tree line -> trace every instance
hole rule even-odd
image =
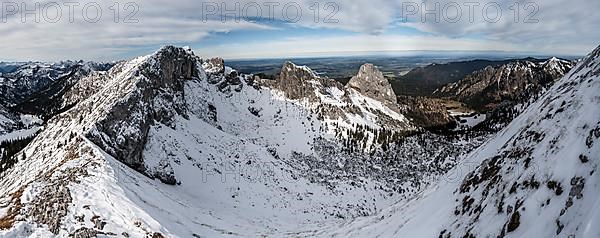
[[[29,136],[0,142],[0,174],[2,174],[17,163],[21,158],[22,160],[26,159],[26,153],[22,153],[21,156],[14,156],[22,150],[34,139],[37,134],[34,134]]]

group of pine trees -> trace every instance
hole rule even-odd
[[[344,129],[335,123],[334,124],[336,138],[345,138],[343,141],[344,148],[349,152],[357,152],[366,150],[371,152],[378,144],[385,151],[393,144],[397,143],[402,140],[403,134],[384,128],[378,129],[367,126],[355,124],[350,128]]]
[[[22,150],[33,140],[36,135],[35,134],[27,137],[4,141],[0,142],[0,175],[13,166],[17,163],[19,159],[26,159],[26,154],[24,153],[20,156],[14,156]]]

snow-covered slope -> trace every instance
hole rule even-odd
[[[434,186],[424,192],[417,198],[407,203],[398,204],[373,217],[357,219],[350,223],[322,230],[321,236],[360,237],[600,237],[600,203],[599,194],[600,178],[598,168],[600,164],[600,53],[600,46],[582,61],[536,102],[529,107],[506,128],[496,136],[474,152]]]
[[[154,54],[119,63],[104,73],[96,73],[77,82],[62,98],[64,103],[73,105],[69,110],[55,116],[26,148],[15,156],[19,161],[0,177],[0,236],[82,236],[99,234],[136,237],[297,236],[315,234],[327,225],[332,226],[356,217],[374,214],[397,201],[408,198],[455,165],[460,155],[478,145],[481,139],[467,143],[461,139],[449,139],[427,134],[402,140],[391,132],[406,132],[414,129],[395,108],[362,94],[355,89],[328,85],[329,80],[313,78],[312,70],[290,64],[290,76],[280,80],[309,79],[297,82],[302,87],[309,85],[316,96],[291,98],[285,88],[245,75],[239,75],[219,60],[201,61],[188,49],[165,47]],[[367,140],[373,148],[368,154],[363,151]],[[327,108],[340,114],[325,114]],[[342,131],[337,125],[346,125],[346,130]]]

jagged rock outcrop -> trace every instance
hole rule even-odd
[[[504,101],[510,101],[521,102],[529,99],[551,85],[569,71],[573,66],[573,62],[569,61],[553,58],[549,60],[541,63],[536,63],[529,61],[520,61],[495,67],[489,66],[466,77],[458,82],[447,85],[441,88],[433,94],[437,97],[445,97],[457,100],[465,103],[474,109],[486,111],[492,110]]]
[[[283,64],[280,74],[278,79],[274,81],[274,87],[284,93],[286,97],[292,100],[306,99],[310,102],[319,102],[320,98],[317,96],[317,92],[327,93],[323,90],[328,87],[335,87],[341,89],[342,85],[334,80],[318,76],[313,70],[305,66],[298,66],[288,61]]]
[[[351,78],[351,79],[346,86],[354,89],[358,91],[364,95],[370,97],[374,99],[379,100],[388,104],[396,104],[396,96],[391,85],[388,80],[384,77],[383,73],[375,66],[369,63],[362,65],[357,75]]]
[[[202,63],[203,72],[207,78],[209,83],[217,85],[220,92],[224,93],[228,93],[230,96],[232,92],[239,92],[242,90],[243,86],[240,75],[237,71],[229,67],[225,66],[225,61],[221,58],[211,58],[213,59],[203,60]],[[201,76],[204,77],[204,75]]]
[[[198,77],[197,58],[182,48],[170,47],[164,47],[152,56],[137,61],[135,65],[120,65],[106,75],[117,75],[117,77],[110,79],[106,83],[114,84],[114,87],[105,87],[101,91],[118,89],[109,95],[95,94],[104,98],[98,104],[89,106],[91,112],[101,110],[95,105],[110,105],[100,119],[93,122],[93,129],[88,132],[86,136],[110,154],[124,163],[139,171],[145,172],[142,154],[150,126],[157,122],[169,126],[173,126],[172,121],[176,115],[186,117],[187,111],[184,105],[184,81]],[[114,104],[105,100],[115,100]],[[87,120],[83,116],[81,120]]]
[[[286,99],[295,101],[313,111],[320,120],[328,122],[331,131],[335,131],[336,137],[346,140],[361,140],[361,146],[366,150],[378,141],[382,141],[381,136],[394,134],[398,136],[418,129],[401,113],[402,107],[389,97],[390,92],[394,98],[390,85],[380,81],[383,77],[380,71],[372,66],[364,66],[361,73],[356,78],[354,84],[357,87],[345,86],[335,80],[320,76],[309,68],[305,66],[298,66],[290,62],[285,62],[277,80],[260,79],[260,85],[275,89],[283,94]],[[369,87],[373,83],[377,84],[378,90],[383,90],[385,95],[381,96],[372,89],[367,90],[360,87]],[[367,82],[363,80],[370,80],[375,77],[374,81]],[[368,94],[362,94],[361,90]]]
[[[389,81],[385,78],[383,74],[377,67],[372,64],[367,64],[362,65],[357,75],[351,78],[346,87],[353,89],[366,96],[379,101],[391,109],[400,113],[409,118],[412,122],[421,127],[428,128],[435,128],[444,127],[454,122],[443,105],[432,99],[424,97],[413,97],[403,96],[397,97]]]
[[[216,58],[212,58],[204,61],[203,63],[203,67],[207,73],[218,74],[224,74],[225,72],[225,63],[223,59],[218,57]]]

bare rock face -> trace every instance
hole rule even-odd
[[[365,118],[376,118],[378,124],[383,126],[392,131],[403,133],[414,129],[413,125],[402,115],[402,109],[395,99],[395,95],[390,85],[379,70],[370,64],[363,66],[358,76],[354,77],[352,83],[345,87],[339,82],[329,78],[320,76],[306,66],[298,66],[290,62],[285,62],[277,80],[262,79],[260,84],[281,91],[287,99],[310,103],[313,110],[319,119],[348,120],[348,115],[353,115]]]
[[[391,85],[378,68],[372,64],[364,64],[360,69],[357,75],[355,76],[348,82],[347,87],[352,88],[358,91],[362,94],[377,100],[389,103],[396,104],[396,96]]]
[[[278,88],[285,93],[287,98],[294,100],[305,98],[313,98],[313,91],[312,86],[309,82],[318,80],[317,76],[311,69],[299,67],[294,64],[290,62],[285,62],[282,68],[278,82]]]
[[[311,102],[316,102],[319,100],[314,90],[322,91],[326,87],[334,86],[342,89],[342,85],[335,81],[330,79],[319,77],[316,73],[306,66],[298,66],[290,62],[285,62],[282,68],[279,78],[275,81],[273,86],[284,93],[286,97],[292,100],[305,99]]]
[[[203,66],[206,71],[206,72],[214,74],[224,74],[225,72],[225,64],[223,59],[218,57],[216,58],[209,59],[205,61],[204,60]]]
[[[155,121],[174,128],[172,123],[175,115],[187,116],[184,97],[184,81],[198,77],[198,71],[196,65],[198,59],[184,49],[169,46],[163,48],[133,69],[132,77],[116,79],[124,82],[116,82],[122,85],[118,88],[124,91],[106,92],[116,94],[115,98],[121,99],[109,108],[107,114],[100,120],[94,123],[95,129],[87,133],[86,137],[119,160],[138,171],[145,172],[142,154],[148,135],[149,128]]]

